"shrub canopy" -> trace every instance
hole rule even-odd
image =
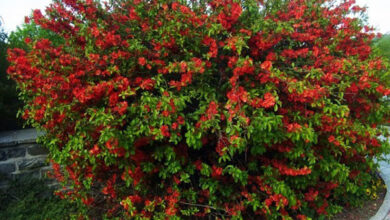
[[[176,219],[188,216],[244,219],[296,219],[317,218],[336,213],[346,204],[355,205],[367,197],[366,192],[371,189],[376,165],[372,158],[388,151],[388,145],[377,137],[382,134],[387,137],[387,131],[377,126],[388,120],[390,112],[384,96],[390,94],[388,64],[372,53],[370,44],[375,35],[359,18],[364,9],[354,5],[354,1],[306,0],[217,0],[211,1],[115,0],[102,4],[96,1],[57,0],[47,8],[45,16],[37,9],[31,18],[43,28],[53,31],[63,38],[63,44],[55,45],[48,39],[26,40],[31,50],[9,49],[9,73],[18,84],[25,104],[23,117],[31,124],[47,132],[44,142],[49,149],[55,176],[68,187],[58,195],[83,203],[88,209],[82,215],[133,218]]]

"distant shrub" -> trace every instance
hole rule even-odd
[[[75,204],[71,204],[66,200],[61,200],[53,195],[53,189],[49,189],[45,184],[43,180],[31,179],[21,179],[23,180],[11,181],[9,187],[0,189],[0,219],[25,220],[25,219],[34,220],[40,220],[44,219],[57,220],[70,219],[78,216],[78,211]],[[1,176],[0,178],[5,178]]]
[[[388,64],[372,53],[370,43],[375,36],[356,16],[350,17],[350,13],[360,13],[363,9],[353,5],[353,1],[343,1],[338,6],[331,0],[306,1],[302,0],[244,1],[221,0],[213,1],[168,1],[116,0],[102,5],[97,1],[60,0],[50,5],[45,17],[37,9],[31,19],[43,28],[51,30],[64,38],[64,45],[53,45],[49,39],[34,40],[27,38],[29,50],[15,49],[9,51],[9,73],[18,84],[25,102],[23,117],[32,125],[46,131],[45,144],[50,150],[56,179],[71,186],[66,193],[59,193],[60,197],[74,200],[88,207],[87,215],[93,218],[114,217],[141,219],[168,219],[211,217],[222,219],[291,219],[322,218],[340,211],[342,204],[356,204],[367,198],[366,191],[370,186],[376,166],[372,158],[389,150],[388,144],[377,138],[381,134],[387,137],[387,130],[377,126],[389,119],[390,109],[382,97],[390,94]]]

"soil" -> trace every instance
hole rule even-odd
[[[339,213],[332,218],[332,220],[367,220],[369,219],[377,213],[382,204],[386,194],[386,187],[382,187],[377,194],[378,195],[377,199],[373,200],[366,201],[363,205],[362,207],[346,208],[340,213]]]

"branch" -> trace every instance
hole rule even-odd
[[[193,206],[202,207],[211,209],[216,210],[220,210],[225,212],[226,214],[226,210],[210,206],[201,204],[196,204],[184,202],[178,202],[181,204]]]

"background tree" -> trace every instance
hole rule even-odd
[[[381,54],[389,60],[390,60],[390,34],[384,34],[383,36],[374,43],[374,46],[378,48]]]
[[[38,25],[33,21],[29,21],[27,17],[26,19],[28,22],[21,25],[17,27],[16,31],[11,32],[8,38],[9,46],[11,48],[22,48],[26,50],[30,49],[26,42],[26,39],[29,39],[31,41],[35,41],[39,39],[48,39],[56,46],[63,44],[64,42],[63,38],[61,37],[57,34],[50,30],[46,29],[44,29]]]
[[[22,128],[22,121],[16,117],[18,110],[22,105],[20,100],[19,102],[16,87],[16,83],[12,80],[9,79],[6,73],[9,64],[6,58],[7,50],[9,48],[7,38],[8,38],[6,33],[2,27],[0,21],[0,131],[18,129]]]

